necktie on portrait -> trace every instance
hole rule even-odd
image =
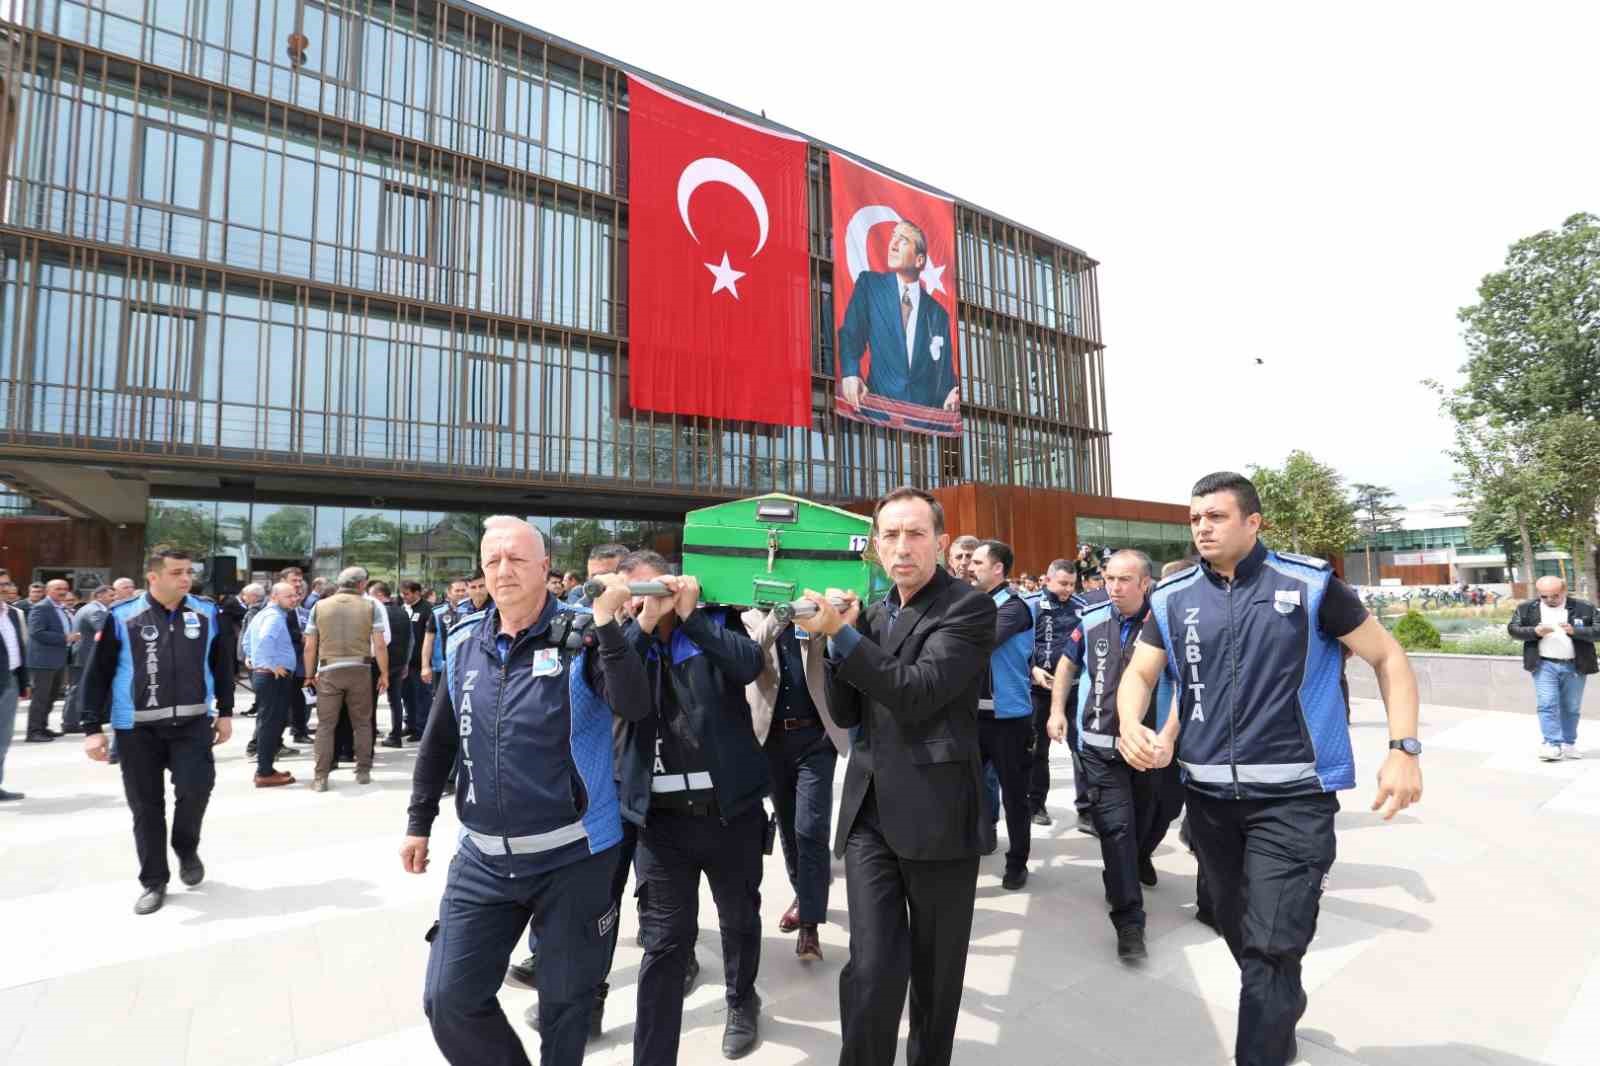
[[[902,296],[900,306],[900,314],[903,330],[908,328],[912,310],[912,305],[909,293],[910,288],[902,283],[901,290]]]

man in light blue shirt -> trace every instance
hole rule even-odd
[[[258,788],[277,787],[293,783],[292,774],[277,770],[272,763],[280,750],[283,731],[287,723],[291,700],[302,698],[294,676],[297,657],[289,626],[289,612],[294,610],[297,597],[296,589],[290,582],[278,582],[273,586],[270,602],[259,611],[244,635],[244,653],[250,667],[257,712],[256,745],[257,766],[253,781]]]

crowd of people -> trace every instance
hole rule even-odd
[[[779,921],[801,966],[820,961],[834,859],[844,860],[850,955],[840,975],[841,1064],[892,1063],[909,988],[911,1064],[951,1061],[981,860],[999,850],[999,820],[1007,826],[1001,885],[1014,892],[1028,885],[1031,828],[1051,825],[1049,743],[1067,744],[1073,757],[1076,827],[1099,838],[1115,955],[1131,966],[1146,958],[1144,888],[1158,882],[1152,855],[1180,814],[1199,866],[1197,913],[1224,938],[1242,970],[1236,1061],[1243,1066],[1283,1066],[1295,1057],[1294,1027],[1307,1004],[1299,973],[1335,848],[1336,792],[1355,786],[1341,649],[1366,659],[1381,680],[1391,735],[1373,806],[1388,817],[1421,798],[1416,687],[1406,655],[1323,561],[1269,551],[1259,540],[1260,502],[1247,478],[1221,472],[1195,485],[1190,516],[1196,553],[1160,578],[1144,552],[1089,548],[1052,562],[1031,591],[1004,541],[948,536],[938,500],[915,488],[896,489],[877,503],[872,536],[892,591],[870,605],[846,589],[805,590],[812,609],[785,623],[773,612],[700,603],[700,584],[652,551],[605,544],[592,551],[586,575],[552,573],[539,531],[514,517],[486,521],[479,571],[449,583],[439,604],[412,581],[392,591],[356,566],[309,586],[297,568],[220,605],[190,594],[191,560],[178,550],[152,551],[142,593],[107,599],[77,686],[76,714],[91,759],[114,758],[104,728],[112,727],[134,825],[143,915],[163,906],[168,879],[164,772],[176,786],[170,843],[185,885],[203,880],[199,833],[214,780],[213,746],[231,738],[235,677],[242,666],[254,692],[254,784],[265,789],[293,783],[281,737],[316,745],[310,788],[322,792],[341,760],[370,782],[379,696],[390,702],[389,748],[418,741],[401,863],[413,875],[428,871],[432,830],[444,796],[453,797],[460,828],[430,943],[423,1002],[437,1044],[450,1063],[527,1062],[496,995],[502,982],[533,988],[542,1062],[579,1063],[588,1038],[601,1032],[621,905],[632,872],[643,948],[633,1040],[636,1065],[677,1062],[683,997],[695,982],[700,879],[708,881],[720,928],[727,1013],[721,1050],[738,1059],[759,1043],[762,857],[780,844],[792,900]],[[842,756],[845,777],[835,818],[833,781]]]

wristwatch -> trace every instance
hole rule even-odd
[[[1390,739],[1388,746],[1391,750],[1400,750],[1411,756],[1419,756],[1422,749],[1419,740],[1409,737],[1400,739]]]

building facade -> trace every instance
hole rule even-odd
[[[1344,558],[1348,580],[1355,584],[1378,585],[1385,581],[1411,586],[1436,585],[1495,585],[1527,582],[1527,577],[1521,573],[1520,551],[1514,549],[1509,557],[1503,546],[1473,546],[1466,524],[1382,531],[1347,550]],[[1536,547],[1534,579],[1554,575],[1570,581],[1575,579],[1571,555],[1549,544]],[[1370,546],[1373,575],[1366,574],[1367,551]]]
[[[633,532],[663,544],[687,508],[776,489],[831,503],[867,499],[903,482],[937,488],[978,482],[1107,498],[1111,486],[1095,261],[1079,250],[958,200],[957,227],[964,436],[943,439],[840,420],[835,416],[826,146],[810,142],[812,421],[806,429],[647,413],[628,405],[628,68],[467,3],[395,0],[14,0],[0,67],[6,103],[0,122],[5,197],[0,222],[0,481],[67,514],[168,536],[182,528],[202,554],[259,558],[360,559],[374,537],[399,574],[442,553],[406,546],[461,524],[454,516],[500,512],[545,516],[544,527]],[[296,537],[260,548],[268,523]]]

